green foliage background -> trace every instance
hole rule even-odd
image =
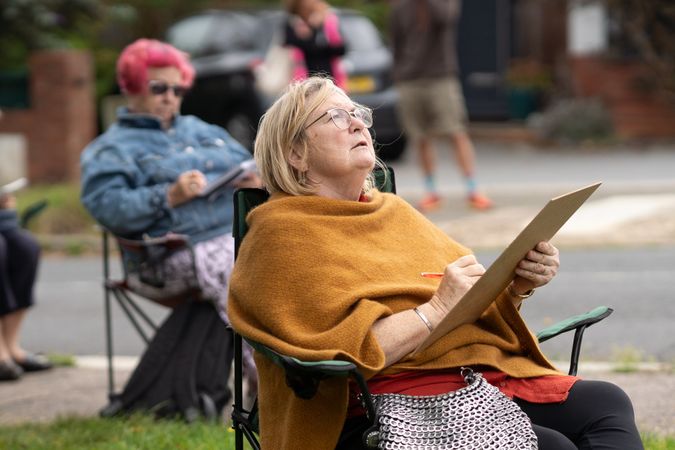
[[[162,39],[168,26],[179,19],[206,8],[237,8],[282,7],[281,0],[251,0],[247,1],[217,0],[50,0],[2,0],[0,14],[0,70],[24,70],[30,53],[34,50],[60,48],[88,49],[92,52],[95,61],[98,98],[111,92],[114,86],[114,67],[117,56],[122,48],[137,38],[145,37]],[[336,0],[329,2],[334,6],[358,9],[371,18],[381,30],[385,26],[387,3],[383,1]]]

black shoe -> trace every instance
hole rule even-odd
[[[54,366],[45,356],[36,354],[26,353],[22,361],[15,360],[16,365],[20,366],[25,372],[32,372],[45,370],[50,369]]]
[[[18,380],[21,376],[23,374],[24,370],[16,364],[10,359],[0,361],[0,381],[11,381]]]
[[[124,404],[121,399],[117,398],[118,397],[113,397],[107,405],[102,408],[99,412],[99,416],[102,418],[109,418],[113,417],[118,416],[123,412],[124,408]]]

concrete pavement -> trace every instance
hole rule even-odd
[[[439,153],[441,188],[446,200],[442,207],[429,215],[430,219],[459,241],[473,248],[502,248],[510,242],[548,199],[596,180],[604,180],[605,184],[557,235],[554,241],[561,248],[572,246],[645,245],[675,245],[675,177],[671,174],[675,163],[675,148],[639,152],[620,149],[610,155],[586,154],[568,155],[543,151],[535,154],[528,148],[511,148],[505,153],[495,147],[479,145],[479,173],[483,188],[496,201],[496,208],[486,212],[472,211],[464,205],[461,179],[447,151]],[[17,383],[0,383],[0,424],[11,424],[29,421],[49,421],[61,416],[93,416],[106,402],[106,374],[96,361],[80,358],[77,367],[56,369],[43,373],[29,374]],[[581,365],[580,376],[609,380],[623,387],[634,401],[638,423],[644,431],[675,434],[675,375],[673,366],[641,367],[637,372],[617,373],[608,366]],[[395,164],[399,195],[414,204],[422,195],[420,176],[410,154]],[[129,374],[134,360],[117,370],[118,387]],[[585,160],[574,165],[569,161],[575,158]]]

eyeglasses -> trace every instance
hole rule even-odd
[[[170,85],[167,82],[158,80],[150,80],[148,83],[148,87],[151,94],[156,95],[163,95],[170,89],[172,90],[175,96],[181,98],[188,92],[188,87],[176,84]]]
[[[370,109],[362,107],[356,107],[353,111],[349,112],[341,108],[333,108],[328,110],[308,125],[305,129],[309,128],[323,118],[324,116],[329,115],[334,124],[338,129],[343,130],[348,129],[352,123],[352,117],[356,118],[362,121],[367,128],[369,128],[373,125],[372,112]]]

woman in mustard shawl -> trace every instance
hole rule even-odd
[[[485,270],[468,249],[453,240],[400,198],[374,190],[369,175],[377,162],[369,129],[372,124],[372,111],[353,102],[328,79],[313,77],[290,86],[262,118],[254,150],[257,164],[271,199],[248,214],[248,237],[243,241],[230,283],[229,311],[232,325],[239,333],[283,353],[304,360],[342,359],[357,363],[374,393],[388,392],[427,395],[451,391],[463,386],[459,368],[466,365],[481,371],[486,379],[516,401],[532,421],[541,449],[642,449],[629,398],[615,385],[563,375],[545,358],[518,312],[522,300],[554,277],[559,266],[558,250],[548,242],[539,243],[518,265],[515,279],[475,323],[459,326],[419,353],[411,354]],[[360,449],[361,434],[369,425],[355,398],[357,390],[344,378],[324,380],[312,400],[298,399],[285,384],[282,370],[262,356],[255,354],[259,375],[260,438],[263,449]],[[422,278],[419,273],[427,271],[443,272],[441,279]]]

